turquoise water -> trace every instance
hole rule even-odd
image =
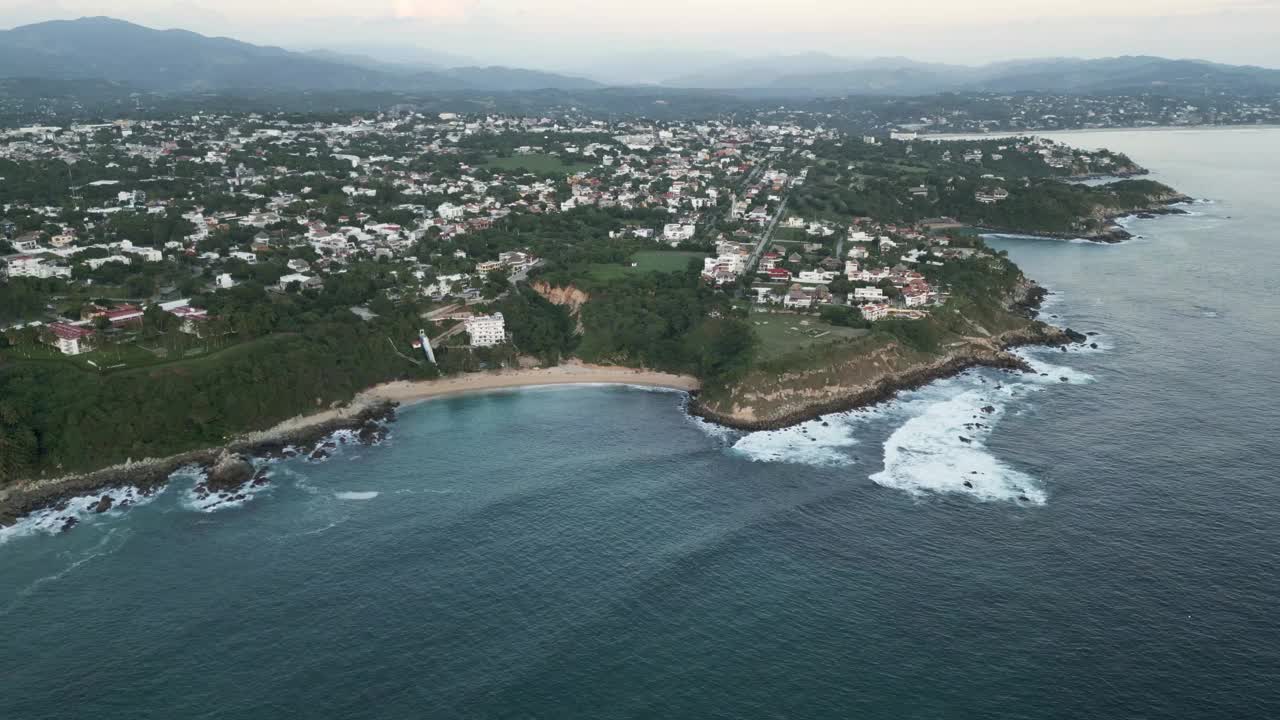
[[[1280,130],[1075,134],[1069,140],[1123,150],[1181,189],[1214,202],[1191,207],[1196,215],[1134,222],[1139,239],[1115,247],[1016,239],[997,240],[1032,275],[1056,291],[1045,312],[1094,337],[1098,350],[1026,352],[1044,377],[978,371],[934,384],[871,411],[840,415],[786,431],[745,435],[718,430],[684,415],[682,394],[620,387],[559,387],[440,400],[404,410],[383,447],[344,446],[326,463],[277,463],[270,487],[239,506],[203,512],[187,493],[196,478],[182,475],[146,505],[91,518],[63,536],[20,525],[0,536],[0,686],[3,718],[839,718],[1280,717],[1280,467],[1273,440],[1280,423],[1280,249],[1273,237],[1280,220]]]

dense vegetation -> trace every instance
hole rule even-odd
[[[577,353],[587,361],[636,365],[672,371],[693,373],[713,384],[726,381],[750,362],[754,339],[746,323],[731,315],[726,298],[700,284],[695,273],[651,273],[621,278],[592,289],[592,299],[582,310],[584,334]]]

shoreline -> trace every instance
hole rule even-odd
[[[697,396],[690,402],[687,412],[691,415],[736,430],[752,432],[776,430],[819,419],[828,414],[853,411],[891,400],[900,392],[917,389],[932,382],[954,376],[973,368],[986,367],[1025,373],[1034,372],[1025,360],[1009,351],[1015,348],[1030,346],[1064,347],[1069,344],[1086,342],[1088,337],[1069,328],[1050,325],[1036,320],[1049,290],[1033,281],[1026,280],[1010,300],[1009,309],[1033,321],[1031,327],[1007,332],[992,339],[989,345],[961,354],[944,355],[931,362],[920,364],[895,373],[886,373],[874,380],[844,393],[785,410],[771,418],[736,418],[729,414],[712,410]]]
[[[379,400],[408,406],[434,399],[503,390],[562,385],[627,385],[662,388],[693,393],[700,389],[699,381],[691,376],[630,368],[593,365],[573,361],[549,368],[510,370],[467,374],[436,380],[389,382],[366,390],[362,395]]]
[[[248,459],[301,456],[324,457],[324,441],[339,430],[358,431],[361,443],[377,443],[385,432],[385,423],[394,419],[396,407],[418,404],[433,399],[504,390],[559,385],[626,385],[663,388],[695,394],[701,385],[695,377],[638,369],[570,362],[550,368],[496,371],[461,375],[440,380],[396,381],[375,386],[358,393],[348,404],[294,417],[263,430],[244,432],[220,446],[197,449],[166,457],[132,460],[91,471],[21,481],[0,489],[0,528],[10,526],[35,512],[64,505],[73,498],[90,496],[114,488],[135,487],[146,496],[168,483],[170,476],[183,467],[200,466],[209,472],[208,486],[231,492],[252,480]]]
[[[1118,224],[1117,221],[1132,218],[1149,219],[1156,216],[1185,215],[1188,211],[1176,206],[1196,204],[1197,200],[1189,196],[1181,195],[1159,201],[1159,206],[1133,209],[1106,214],[1099,219],[1106,225],[1101,232],[1088,236],[1076,233],[1045,231],[1028,231],[980,225],[972,227],[981,234],[989,234],[1063,241],[1081,240],[1100,245],[1117,244],[1133,238],[1132,234]]]
[[[1015,372],[1029,373],[1033,371],[1026,361],[1008,351],[1017,347],[1034,346],[1061,346],[1080,341],[1081,336],[1068,328],[1045,326],[1037,332],[1019,332],[999,339],[990,352],[943,356],[934,362],[910,368],[900,372],[887,374],[848,393],[818,401],[782,413],[774,417],[741,419],[713,410],[697,399],[690,403],[689,414],[731,429],[750,432],[777,430],[820,419],[825,415],[851,411],[875,405],[892,399],[900,392],[917,389],[935,381],[952,377],[972,368],[985,367]],[[1033,311],[1038,302],[1021,305]]]
[[[123,463],[93,471],[25,481],[0,490],[0,529],[41,510],[64,507],[69,500],[117,488],[134,487],[147,496],[168,483],[171,475],[182,467],[199,466],[208,473],[204,486],[231,495],[258,479],[250,461],[256,458],[327,457],[335,431],[355,431],[360,443],[375,444],[386,434],[386,424],[395,418],[396,409],[439,399],[490,392],[552,386],[614,385],[662,388],[691,394],[686,413],[735,430],[754,431],[784,428],[829,414],[865,407],[889,400],[901,391],[913,389],[978,366],[1027,372],[1026,363],[1007,350],[1024,345],[1064,345],[1084,337],[1069,330],[1041,324],[994,339],[989,351],[950,355],[895,373],[885,375],[853,391],[780,413],[777,417],[741,419],[713,411],[699,400],[700,381],[692,376],[616,366],[601,366],[572,361],[548,368],[503,370],[467,374],[434,380],[387,382],[361,391],[346,405],[290,418],[264,430],[242,433],[224,445],[195,450],[164,458],[151,458]],[[1035,283],[1028,283],[1012,305],[1024,314],[1033,318],[1047,291]]]

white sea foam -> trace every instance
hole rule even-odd
[[[193,479],[192,486],[184,492],[182,503],[188,509],[200,512],[209,513],[227,509],[241,507],[258,495],[271,489],[271,482],[255,485],[251,480],[233,491],[223,492],[210,492],[202,495],[195,489],[208,477],[202,472],[185,473]],[[274,478],[278,471],[273,470],[266,475],[268,479]]]
[[[884,444],[884,469],[870,476],[871,480],[885,487],[899,489],[918,496],[933,493],[964,493],[984,501],[1018,501],[1039,504],[1046,503],[1046,495],[1033,478],[1003,463],[985,448],[985,441],[1009,402],[1025,385],[1002,385],[999,389],[992,387],[967,390],[947,399],[925,405],[922,412],[910,418],[893,432]]]
[[[624,387],[634,390],[656,393],[671,394],[687,394],[687,391],[676,388],[649,385],[629,384],[624,384]]]
[[[754,462],[767,462],[771,461],[796,462],[806,465],[846,465],[853,460],[844,449],[856,444],[850,425],[839,419],[825,421],[814,420],[787,428],[750,433],[733,443],[732,451]]]
[[[136,487],[126,486],[104,489],[91,495],[69,499],[61,508],[55,507],[47,508],[34,512],[8,527],[0,528],[0,546],[15,538],[39,534],[56,534],[62,531],[69,519],[74,519],[77,524],[98,516],[93,510],[104,496],[112,498],[112,508],[101,514],[110,517],[117,517],[130,508],[150,503],[163,491],[163,487],[155,489],[150,495]]]
[[[1033,369],[1034,373],[1020,375],[1019,379],[1024,382],[1035,384],[1056,384],[1060,383],[1076,385],[1090,384],[1096,381],[1091,374],[1070,367],[1054,364],[1046,359],[1056,353],[1062,354],[1060,350],[1043,347],[1032,346],[1017,349],[1013,352],[1023,359]]]
[[[844,413],[778,430],[752,432],[741,437],[731,446],[731,451],[754,462],[783,462],[824,466],[846,465],[855,461],[847,449],[858,443],[853,432],[865,414]]]
[[[700,417],[686,414],[687,420],[700,430],[710,437],[726,445],[730,445],[738,439],[742,434],[740,431],[712,422]]]
[[[341,500],[362,501],[371,500],[379,496],[379,492],[374,491],[362,492],[348,491],[346,492],[338,492],[334,493],[335,497]]]

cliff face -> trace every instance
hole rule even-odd
[[[936,354],[918,352],[892,340],[868,341],[877,343],[838,349],[812,365],[780,374],[752,373],[729,389],[712,397],[700,397],[691,404],[691,412],[717,423],[745,430],[777,429],[815,418],[827,413],[845,411],[887,400],[899,391],[914,388],[973,367],[994,367],[1017,371],[1031,371],[1022,359],[1005,350],[1015,346],[1033,344],[1065,344],[1074,338],[1070,331],[1032,322],[1026,327],[990,337],[970,337],[949,345]]]
[[[590,296],[585,292],[571,285],[563,287],[555,287],[543,281],[538,281],[529,285],[533,290],[554,304],[569,307],[571,313],[575,314],[580,310],[581,306],[590,300]]]
[[[589,302],[590,298],[589,294],[571,285],[563,287],[555,287],[543,281],[538,281],[530,284],[530,288],[553,304],[567,307],[570,314],[576,322],[576,333],[581,335],[584,331],[580,315],[582,306]]]

